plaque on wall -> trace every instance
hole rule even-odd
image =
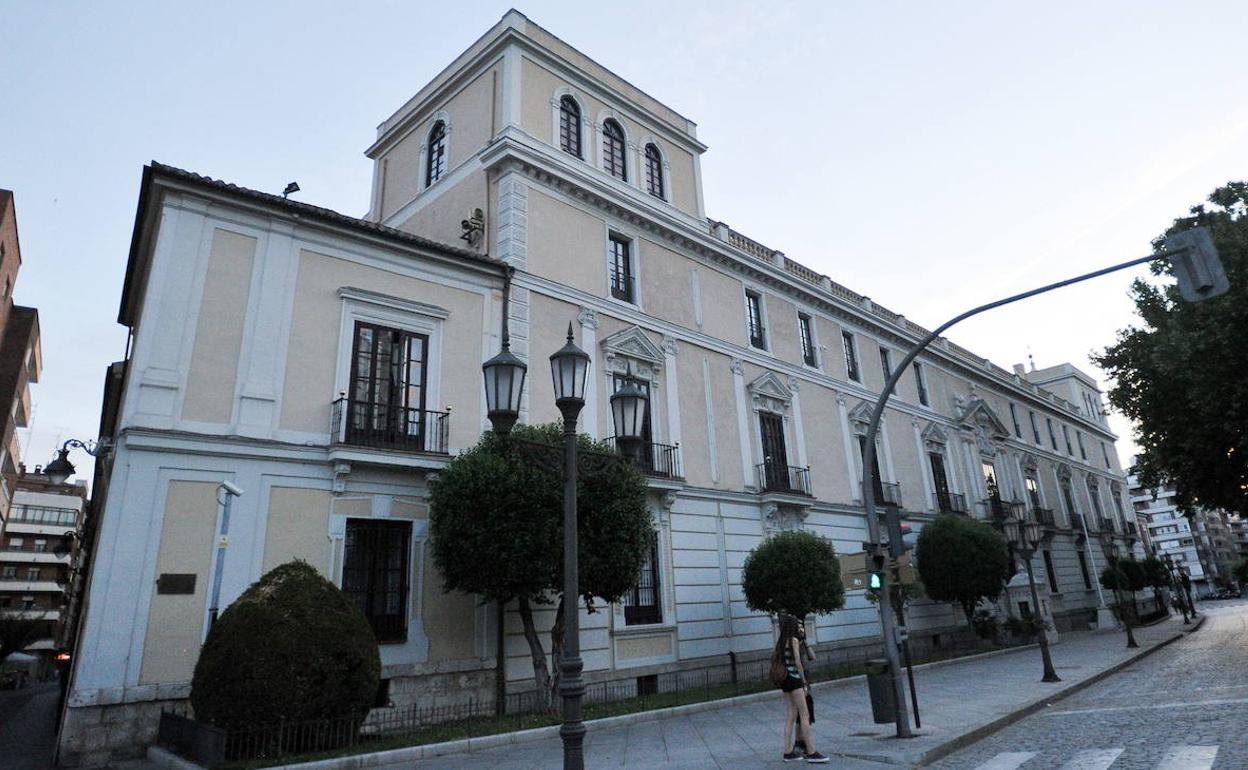
[[[162,573],[157,580],[157,594],[194,594],[197,574],[192,573]]]

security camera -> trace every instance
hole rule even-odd
[[[236,496],[241,496],[244,494],[244,490],[229,481],[222,481],[220,484],[220,488],[224,489],[229,495]]]

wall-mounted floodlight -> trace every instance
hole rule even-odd
[[[300,187],[297,182],[292,181],[285,186],[283,193],[283,198],[287,197],[291,194],[300,191]]]

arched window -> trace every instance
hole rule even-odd
[[[426,187],[430,186],[441,178],[445,170],[446,164],[446,125],[444,121],[438,120],[430,131],[427,144],[426,173]]]
[[[661,199],[665,199],[665,195],[663,179],[661,154],[656,145],[651,143],[646,145],[645,152],[647,189],[650,194]]]
[[[560,129],[559,133],[561,149],[579,158],[583,158],[581,146],[581,112],[578,104],[571,96],[565,95],[560,102]]]
[[[603,159],[604,169],[613,176],[623,181],[627,181],[627,175],[625,163],[625,140],[623,131],[619,124],[613,119],[608,119],[603,124]]]

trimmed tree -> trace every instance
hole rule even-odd
[[[381,672],[377,641],[364,614],[333,584],[306,562],[297,560],[279,566],[264,575],[223,612],[209,631],[194,671],[190,699],[197,719],[227,729],[366,714],[375,697]]]
[[[1130,594],[1130,611],[1133,619],[1135,615],[1135,593],[1148,585],[1145,571],[1140,562],[1133,558],[1120,558],[1103,569],[1100,578],[1101,585],[1106,589],[1120,591]]]
[[[516,600],[532,662],[539,699],[547,707],[557,680],[552,680],[533,616],[533,606],[558,603],[555,627],[551,629],[552,653],[562,648],[563,490],[561,466],[562,426],[550,424],[538,426],[517,425],[506,439],[487,431],[476,445],[455,457],[430,485],[430,533],[432,558],[443,578],[444,590],[470,593],[503,604]],[[631,462],[612,462],[594,472],[578,474],[578,558],[580,599],[592,613],[595,600],[618,602],[636,583],[655,536],[646,503],[646,481]],[[577,442],[580,455],[619,455],[610,445],[580,435]],[[534,444],[545,445],[556,463],[535,463],[527,453]]]
[[[1008,549],[1004,537],[987,523],[954,514],[943,514],[922,528],[918,536],[915,553],[916,566],[927,596],[938,601],[956,602],[961,606],[969,624],[973,619],[975,606],[982,600],[996,600],[1010,576]]]
[[[1166,608],[1162,600],[1161,591],[1169,586],[1169,575],[1164,563],[1156,555],[1149,555],[1139,563],[1143,571],[1144,585],[1152,588],[1156,607],[1159,612]]]
[[[810,532],[779,532],[754,548],[743,563],[742,586],[747,605],[751,610],[776,614],[785,613],[804,619],[807,615],[829,613],[844,606],[845,593],[834,548],[830,540]]]

